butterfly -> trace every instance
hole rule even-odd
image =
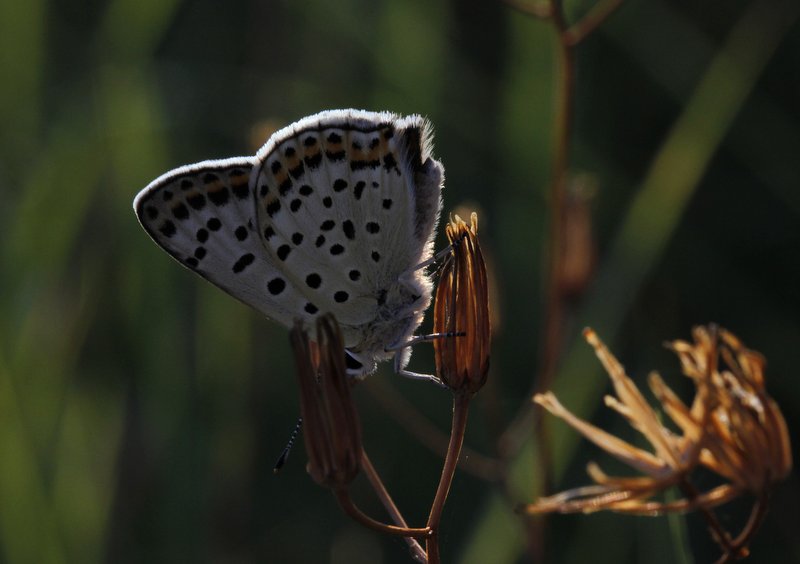
[[[407,370],[412,339],[431,301],[432,283],[423,266],[431,260],[434,232],[439,218],[444,175],[443,165],[432,157],[432,125],[422,117],[348,109],[324,111],[304,118],[274,133],[255,156],[205,161],[171,170],[153,181],[136,196],[133,205],[139,221],[151,238],[176,260],[237,299],[289,328],[297,318],[309,326],[317,316],[329,311],[336,317],[344,335],[348,373],[359,378],[375,371],[377,362],[394,358],[396,372],[416,376]]]

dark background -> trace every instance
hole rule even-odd
[[[322,109],[352,107],[427,115],[436,127],[436,154],[446,166],[445,217],[459,206],[480,211],[482,242],[491,263],[497,315],[490,381],[472,410],[466,444],[493,456],[498,435],[527,403],[537,367],[544,300],[544,256],[553,132],[555,37],[552,26],[494,2],[254,1],[93,0],[84,2],[0,0],[0,469],[0,562],[406,562],[404,542],[378,536],[343,517],[332,496],[305,475],[305,452],[297,447],[282,474],[271,471],[299,413],[287,333],[177,265],[148,239],[131,212],[132,199],[151,179],[176,166],[205,159],[255,153],[270,131]],[[800,34],[796,9],[780,2],[631,0],[579,48],[572,169],[592,188],[598,268],[586,294],[570,310],[562,368],[554,385],[566,405],[601,425],[634,438],[601,404],[607,382],[579,332],[585,324],[596,328],[638,383],[655,368],[688,400],[690,392],[663,340],[689,337],[692,325],[714,321],[724,325],[768,358],[767,384],[794,432],[800,418],[800,228]],[[433,386],[397,378],[386,365],[357,390],[367,450],[411,525],[424,523],[442,462],[380,402],[401,396],[443,431],[449,426],[450,396]],[[718,555],[699,517],[641,518],[602,514],[551,517],[547,553],[550,562],[707,562]],[[528,562],[515,503],[531,501],[531,483],[541,464],[528,443],[512,464],[508,492],[462,470],[456,476],[443,520],[442,551],[446,562]],[[798,475],[794,474],[777,491],[749,562],[800,561]],[[611,471],[624,471],[550,418],[555,440],[554,478],[561,489],[586,483],[585,463],[596,459]],[[749,507],[746,501],[721,508],[721,520],[736,531]],[[360,479],[353,494],[367,512],[382,519],[384,513]],[[431,351],[420,346],[409,368],[432,372]],[[591,2],[567,2],[571,20],[586,12]]]

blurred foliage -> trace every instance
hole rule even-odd
[[[498,318],[489,385],[476,399],[466,445],[491,456],[499,434],[527,403],[535,375],[543,305],[543,272],[551,152],[555,37],[551,26],[496,2],[250,1],[125,0],[62,2],[0,0],[0,226],[0,562],[406,562],[404,542],[379,537],[344,518],[329,493],[310,482],[299,448],[279,476],[271,471],[299,413],[286,332],[181,268],[147,239],[130,209],[133,196],[152,179],[178,164],[254,152],[268,131],[325,108],[354,107],[427,115],[436,126],[436,153],[446,166],[445,214],[464,204],[481,215],[482,244],[492,263]],[[617,422],[598,409],[606,382],[588,347],[577,339],[583,325],[594,325],[636,379],[657,367],[677,387],[678,367],[661,342],[688,337],[691,325],[716,320],[768,357],[767,388],[779,402],[791,430],[800,424],[800,380],[796,376],[800,335],[800,33],[794,2],[630,0],[578,50],[576,125],[570,165],[597,187],[593,207],[598,253],[597,276],[571,312],[565,356],[555,387],[565,404],[613,429]],[[359,390],[367,450],[412,526],[424,522],[442,461],[390,416],[375,397],[398,393],[444,431],[449,423],[450,397],[430,385],[396,378],[386,366]],[[547,528],[547,555],[551,562],[704,562],[717,555],[699,517],[551,516]],[[529,440],[512,462],[511,496],[464,471],[457,473],[443,523],[442,550],[446,562],[526,562],[524,529],[511,508],[529,497],[539,454]],[[795,473],[777,494],[749,562],[800,561],[800,484]],[[584,465],[598,454],[553,421],[556,487],[582,484]],[[409,368],[431,372],[432,352],[420,346]],[[384,513],[363,483],[357,501],[376,517]],[[748,508],[732,504],[721,517],[734,528]],[[566,3],[573,19],[592,6],[583,0]]]

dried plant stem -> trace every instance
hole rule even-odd
[[[585,39],[601,25],[611,15],[619,8],[624,0],[605,0],[597,3],[592,8],[583,18],[571,26],[562,36],[562,40],[573,46],[577,45]]]
[[[405,520],[388,492],[366,453],[362,450],[361,467],[371,485],[395,524],[399,527],[404,528],[409,528]],[[427,557],[425,551],[417,540],[413,537],[407,536],[406,541],[412,554],[412,557],[419,562],[427,562]]]
[[[716,564],[720,564],[743,558],[747,555],[746,542],[755,531],[766,512],[766,504],[759,500],[743,533],[734,541],[719,521],[713,511],[706,507],[698,506],[698,510],[705,520],[712,537],[722,550],[723,554]],[[694,501],[699,496],[696,489],[685,476],[677,485],[690,501]]]
[[[720,546],[723,551],[722,555],[714,564],[722,564],[746,558],[749,554],[748,545],[760,527],[767,514],[769,497],[769,491],[764,491],[757,499],[751,511],[748,521],[739,535],[734,539],[724,530],[711,510],[703,508],[702,512],[708,524],[713,538]]]
[[[560,293],[563,253],[563,224],[569,161],[569,153],[573,123],[575,72],[575,45],[565,39],[568,30],[560,0],[551,0],[547,12],[547,18],[551,20],[558,36],[556,73],[555,110],[550,196],[550,218],[547,242],[547,255],[549,260],[545,292],[541,350],[536,382],[531,394],[540,393],[550,388],[555,375],[562,346],[565,303]],[[518,416],[501,439],[501,449],[507,453],[515,453],[533,423],[539,448],[541,452],[543,473],[542,482],[544,491],[548,490],[550,462],[547,435],[541,411],[529,409]]]
[[[550,388],[555,375],[563,343],[563,331],[565,312],[565,302],[560,293],[563,286],[563,228],[569,167],[569,155],[573,130],[575,83],[575,47],[589,36],[621,5],[623,0],[601,0],[581,20],[570,26],[565,19],[561,0],[551,0],[546,4],[529,4],[513,0],[502,0],[511,7],[539,19],[551,21],[557,33],[558,41],[557,52],[554,132],[550,195],[550,224],[547,242],[549,263],[545,294],[546,309],[543,317],[541,353],[536,383],[532,395]],[[522,445],[532,423],[536,429],[545,474],[542,479],[546,491],[549,480],[550,457],[546,440],[542,440],[547,434],[538,411],[529,408],[519,413],[500,438],[500,450],[507,456],[513,455]]]
[[[537,3],[527,3],[516,0],[500,0],[506,5],[522,13],[541,19],[548,19],[551,14],[549,5]]]
[[[551,0],[551,19],[558,33],[556,102],[550,196],[550,221],[548,237],[548,253],[549,263],[542,337],[541,355],[534,392],[540,393],[550,388],[555,377],[563,342],[565,303],[562,295],[563,225],[569,161],[569,152],[573,127],[575,72],[575,60],[574,45],[566,40],[567,27],[560,0]],[[550,447],[549,434],[542,411],[536,410],[534,416],[534,426],[541,463],[541,481],[538,488],[544,495],[551,490],[552,451]],[[543,562],[546,519],[542,518],[532,522],[529,527],[529,550],[534,561]]]
[[[552,20],[559,36],[556,94],[555,94],[556,106],[554,132],[554,149],[551,175],[550,202],[550,223],[548,237],[549,266],[546,293],[546,309],[544,319],[542,354],[538,374],[536,390],[541,391],[549,389],[555,374],[562,344],[564,317],[564,301],[560,294],[562,282],[561,277],[562,270],[560,262],[563,258],[563,227],[565,195],[568,179],[569,150],[572,136],[574,103],[575,65],[574,46],[565,41],[566,25],[560,3],[554,0],[552,4]]]
[[[466,428],[471,395],[456,393],[454,397],[452,426],[449,445],[440,480],[432,506],[427,525],[432,530],[426,544],[429,564],[439,564],[440,560],[438,537],[439,526],[445,502],[449,492],[460,455]]]
[[[742,531],[731,543],[732,549],[731,553],[734,558],[739,557],[747,556],[747,548],[763,522],[767,513],[769,503],[770,492],[767,490],[758,497],[752,509],[747,523]],[[719,562],[726,561],[721,558]],[[723,558],[728,556],[724,554]]]
[[[409,537],[427,537],[431,531],[427,528],[410,528],[393,526],[375,520],[363,513],[353,502],[346,488],[338,488],[333,490],[339,504],[348,515],[363,525],[376,531],[391,535]]]

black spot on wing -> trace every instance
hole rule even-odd
[[[354,189],[354,196],[356,200],[360,200],[362,196],[363,191],[366,185],[367,184],[363,181],[359,181],[355,184]]]
[[[307,166],[311,169],[316,169],[320,164],[322,160],[322,152],[319,152],[312,155],[305,156],[303,160],[306,166]]]
[[[178,205],[172,208],[172,213],[175,218],[179,220],[184,220],[189,217],[189,213],[188,209],[185,204],[179,203]]]
[[[345,220],[342,224],[342,228],[345,235],[349,240],[353,240],[355,237],[355,228],[353,222],[350,220]]]
[[[398,166],[397,168],[397,163],[392,153],[387,153],[384,157],[383,161],[384,167],[387,171],[391,171],[393,169],[397,170],[398,175],[400,172]]]
[[[280,200],[276,199],[267,204],[266,209],[267,214],[272,217],[280,211],[281,205]]]
[[[254,262],[255,258],[252,253],[246,253],[239,258],[234,264],[232,268],[233,272],[237,274],[243,271],[250,265]]]
[[[230,194],[228,188],[224,186],[217,189],[207,191],[208,199],[214,204],[218,206],[223,206],[227,204],[230,198]]]
[[[170,220],[165,220],[162,224],[158,229],[161,234],[168,238],[170,238],[175,235],[176,231],[175,224]]]
[[[245,183],[240,183],[232,185],[232,189],[236,197],[241,200],[248,198],[249,194],[249,186],[247,182],[243,182]]]
[[[280,196],[286,196],[291,189],[293,185],[292,180],[288,177],[282,181],[278,188]]]
[[[206,204],[206,199],[204,195],[200,193],[196,193],[191,195],[186,198],[187,203],[195,210],[201,210]]]
[[[267,284],[267,288],[270,294],[274,295],[278,295],[283,292],[286,286],[286,281],[279,277],[271,279]]]

